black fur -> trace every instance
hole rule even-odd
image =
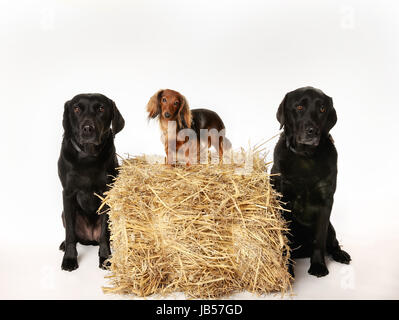
[[[65,103],[63,119],[64,134],[58,166],[58,172],[63,188],[63,207],[62,218],[66,233],[65,240],[59,248],[65,252],[61,268],[68,271],[75,270],[78,266],[76,246],[77,242],[87,245],[99,245],[99,267],[105,268],[104,261],[108,259],[111,253],[109,241],[108,214],[99,215],[97,211],[101,202],[95,194],[101,195],[107,190],[107,186],[117,174],[116,168],[118,164],[115,152],[114,135],[124,128],[124,120],[114,102],[101,94],[80,94]]]
[[[292,258],[311,257],[311,264],[309,273],[318,277],[327,275],[328,271],[325,261],[325,255],[330,254],[335,261],[348,264],[351,259],[349,255],[341,249],[337,240],[335,231],[330,221],[330,217],[336,185],[337,171],[337,152],[329,132],[337,120],[336,112],[331,98],[324,94],[321,90],[310,87],[305,87],[287,93],[278,109],[277,118],[284,130],[274,150],[274,162],[271,173],[281,175],[272,176],[272,182],[277,191],[283,195],[282,200],[291,212],[284,213],[284,217],[288,221],[290,230],[288,235],[292,252]],[[293,276],[294,274],[292,263],[288,268]]]

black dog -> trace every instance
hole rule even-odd
[[[80,94],[65,103],[63,119],[64,134],[60,157],[58,163],[58,172],[63,188],[63,209],[62,218],[66,233],[65,240],[59,248],[65,252],[61,266],[63,270],[71,271],[78,268],[76,242],[86,245],[99,245],[99,268],[105,268],[104,261],[111,255],[109,239],[108,218],[107,214],[98,215],[97,211],[101,202],[95,193],[101,195],[107,190],[107,186],[117,174],[116,168],[118,164],[115,151],[114,140],[114,135],[124,128],[124,120],[113,101],[100,94]]]
[[[318,277],[327,275],[328,271],[325,261],[325,255],[330,254],[334,260],[348,265],[351,259],[349,255],[341,249],[337,240],[335,231],[330,221],[330,216],[333,204],[333,198],[336,188],[337,166],[337,152],[329,132],[336,123],[337,117],[331,98],[318,89],[310,87],[305,87],[287,93],[278,109],[277,118],[284,130],[274,150],[274,163],[271,172],[278,175],[272,176],[272,182],[278,192],[282,194],[282,200],[291,212],[283,214],[289,223],[290,233],[288,237],[290,241],[292,250],[292,258],[311,257],[311,264],[309,273]],[[290,264],[289,270],[294,277],[293,268]]]

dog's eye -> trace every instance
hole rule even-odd
[[[79,106],[75,106],[73,110],[74,110],[75,113],[80,113],[81,110]]]
[[[101,113],[105,111],[104,107],[103,106],[99,106],[98,111]]]
[[[320,111],[322,113],[324,113],[326,110],[324,106],[321,106]]]
[[[301,111],[302,109],[303,111],[303,106],[299,105],[297,106],[297,110]]]
[[[167,102],[166,98],[162,98],[162,102],[165,103]]]
[[[173,105],[178,106],[179,105],[179,101],[177,101],[173,103],[175,104]]]

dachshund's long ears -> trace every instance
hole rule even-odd
[[[125,124],[124,118],[122,116],[120,112],[116,106],[115,102],[113,100],[109,99],[112,105],[113,109],[113,113],[112,124],[112,128],[114,135],[115,135],[121,131],[124,128]]]
[[[180,96],[180,108],[178,114],[177,120],[179,123],[180,127],[185,128],[191,128],[191,124],[192,120],[191,112],[186,98],[183,95],[179,94]]]
[[[160,115],[161,111],[160,102],[160,98],[164,90],[162,89],[161,89],[152,96],[147,104],[146,110],[147,110],[149,119],[153,119]]]
[[[280,104],[276,115],[278,122],[279,120],[280,126],[280,130],[284,127],[285,123],[285,106],[287,98],[287,93],[284,98]]]

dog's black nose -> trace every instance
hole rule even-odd
[[[167,112],[164,114],[165,118],[170,118],[171,114]]]
[[[313,137],[318,135],[318,129],[312,126],[310,126],[306,128],[306,135],[309,137]]]
[[[83,133],[88,134],[90,134],[94,132],[94,126],[90,125],[87,125],[83,126]]]

